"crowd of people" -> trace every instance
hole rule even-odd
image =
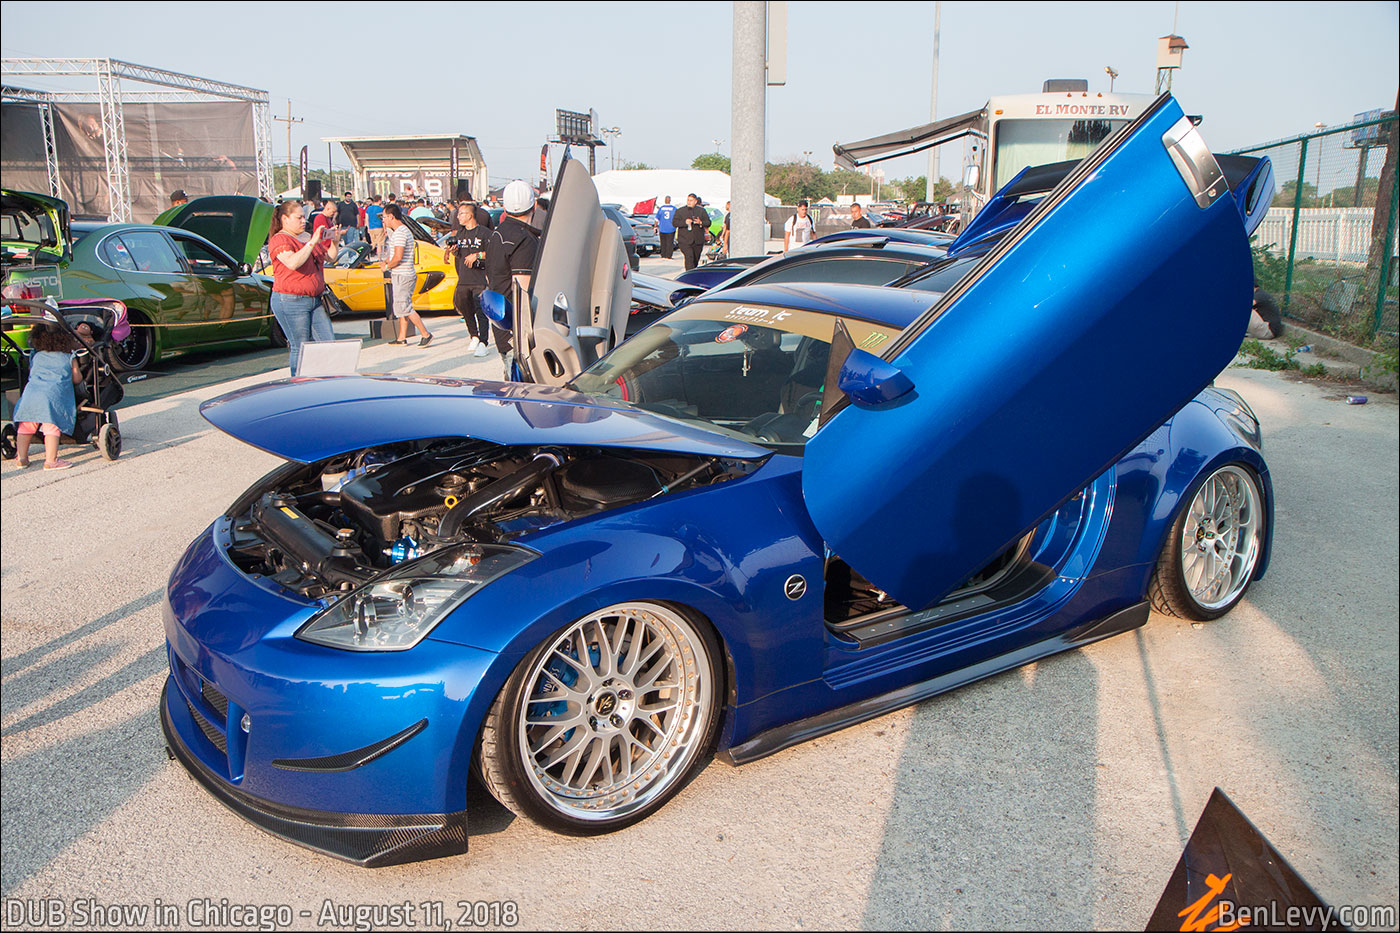
[[[484,313],[481,297],[487,288],[512,298],[527,291],[547,205],[526,182],[516,180],[494,197],[432,200],[411,190],[395,195],[377,194],[358,199],[349,191],[340,198],[285,200],[277,204],[268,236],[267,262],[273,277],[272,312],[288,341],[290,367],[295,375],[305,343],[335,339],[322,296],[326,293],[324,267],[335,262],[340,249],[368,242],[368,259],[378,263],[389,283],[387,313],[395,327],[388,344],[407,345],[410,325],[421,335],[416,345],[428,347],[434,336],[414,306],[417,243],[405,218],[440,222],[451,227],[445,239],[445,256],[457,270],[454,306],[468,327],[468,352],[475,358],[489,357],[493,344],[502,359],[505,378],[511,375],[513,329],[491,322]],[[662,255],[667,258],[678,248],[688,270],[698,265],[713,222],[698,195],[692,193],[676,208],[668,195],[656,210]],[[727,250],[731,219],[727,203],[721,232],[715,237],[716,250]],[[171,193],[172,207],[188,201],[183,190]]]
[[[321,295],[325,293],[324,267],[335,261],[339,249],[369,242],[369,259],[377,261],[389,282],[388,312],[395,326],[390,345],[406,345],[410,325],[420,334],[417,346],[426,348],[435,338],[414,306],[418,244],[405,218],[439,221],[452,227],[445,241],[445,257],[454,263],[458,277],[453,301],[469,332],[468,352],[475,358],[488,357],[492,343],[501,356],[506,379],[510,375],[513,331],[488,321],[480,297],[487,288],[512,297],[514,283],[527,291],[543,218],[535,191],[522,181],[513,181],[498,198],[484,203],[472,198],[434,202],[409,193],[396,197],[379,194],[358,200],[348,191],[340,199],[283,201],[276,207],[268,239],[268,260],[273,276],[272,312],[287,339],[291,372],[296,373],[305,343],[335,338]],[[499,222],[495,221],[488,205],[501,207]]]

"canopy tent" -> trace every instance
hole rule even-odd
[[[967,135],[977,127],[983,116],[983,111],[979,109],[942,120],[846,144],[837,143],[833,147],[837,165],[844,168],[852,168],[917,152]]]
[[[688,194],[695,193],[708,205],[720,208],[730,199],[731,180],[729,174],[716,170],[675,170],[648,169],[644,170],[611,170],[592,176],[602,203],[618,203],[629,213],[639,203],[655,198],[659,206],[669,194],[675,206],[683,205]],[[764,193],[765,206],[780,206],[780,199]]]
[[[467,179],[472,195],[481,196],[489,189],[489,178],[485,161],[475,137],[451,134],[431,136],[331,137],[323,141],[341,143],[352,165],[356,197],[366,197],[376,194],[425,196],[434,202],[455,198],[456,180]]]

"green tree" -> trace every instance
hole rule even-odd
[[[647,163],[638,161],[624,160],[618,167],[622,170],[650,170],[656,167]]]
[[[817,166],[807,162],[794,160],[780,163],[768,163],[765,167],[765,192],[777,196],[784,205],[792,205],[803,199],[818,200],[830,194],[829,185],[824,172]]]
[[[900,189],[906,201],[926,201],[927,180],[926,176],[920,175],[902,179],[891,180],[891,185]]]
[[[1298,188],[1297,179],[1290,179],[1281,186],[1275,195],[1272,206],[1293,207]],[[1304,181],[1301,187],[1301,207],[1308,208],[1317,206],[1316,186],[1312,183]]]
[[[837,169],[824,174],[834,197],[838,195],[869,195],[871,191],[871,178],[865,174],[847,169]]]
[[[715,170],[722,171],[727,174],[731,173],[731,158],[720,153],[716,152],[697,155],[692,162],[691,168],[699,170]]]
[[[953,197],[956,192],[956,187],[952,181],[945,177],[940,177],[935,184],[932,194],[931,200],[935,202],[943,202],[948,200]]]
[[[321,181],[323,194],[338,197],[345,191],[353,189],[352,171],[339,169],[329,173],[324,169],[308,168],[307,181],[316,180]],[[289,176],[287,163],[279,163],[274,165],[273,183],[276,190],[281,191],[288,187],[295,188],[300,184],[300,165],[293,165],[290,172],[291,184],[287,185]]]

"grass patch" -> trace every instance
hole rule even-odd
[[[1243,342],[1239,351],[1246,359],[1238,365],[1249,368],[1272,371],[1300,370],[1301,366],[1291,353],[1286,355],[1278,352],[1256,339],[1248,339]],[[1317,368],[1322,368],[1320,364],[1316,364]]]

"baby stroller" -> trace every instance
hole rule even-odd
[[[707,232],[706,236],[710,242],[708,247],[700,258],[700,265],[725,260],[727,256],[724,246],[723,231],[717,234]]]
[[[110,349],[129,334],[125,305],[117,301],[87,301],[55,302],[49,299],[13,298],[4,297],[4,314],[0,318],[0,385],[4,392],[4,422],[0,429],[0,454],[6,461],[16,457],[18,431],[12,417],[18,396],[29,380],[30,352],[27,347],[28,330],[41,323],[69,334],[80,345],[74,356],[84,380],[74,388],[78,411],[72,432],[61,437],[60,444],[92,445],[109,461],[120,457],[122,440],[114,407],[124,399],[124,389],[106,362]]]

